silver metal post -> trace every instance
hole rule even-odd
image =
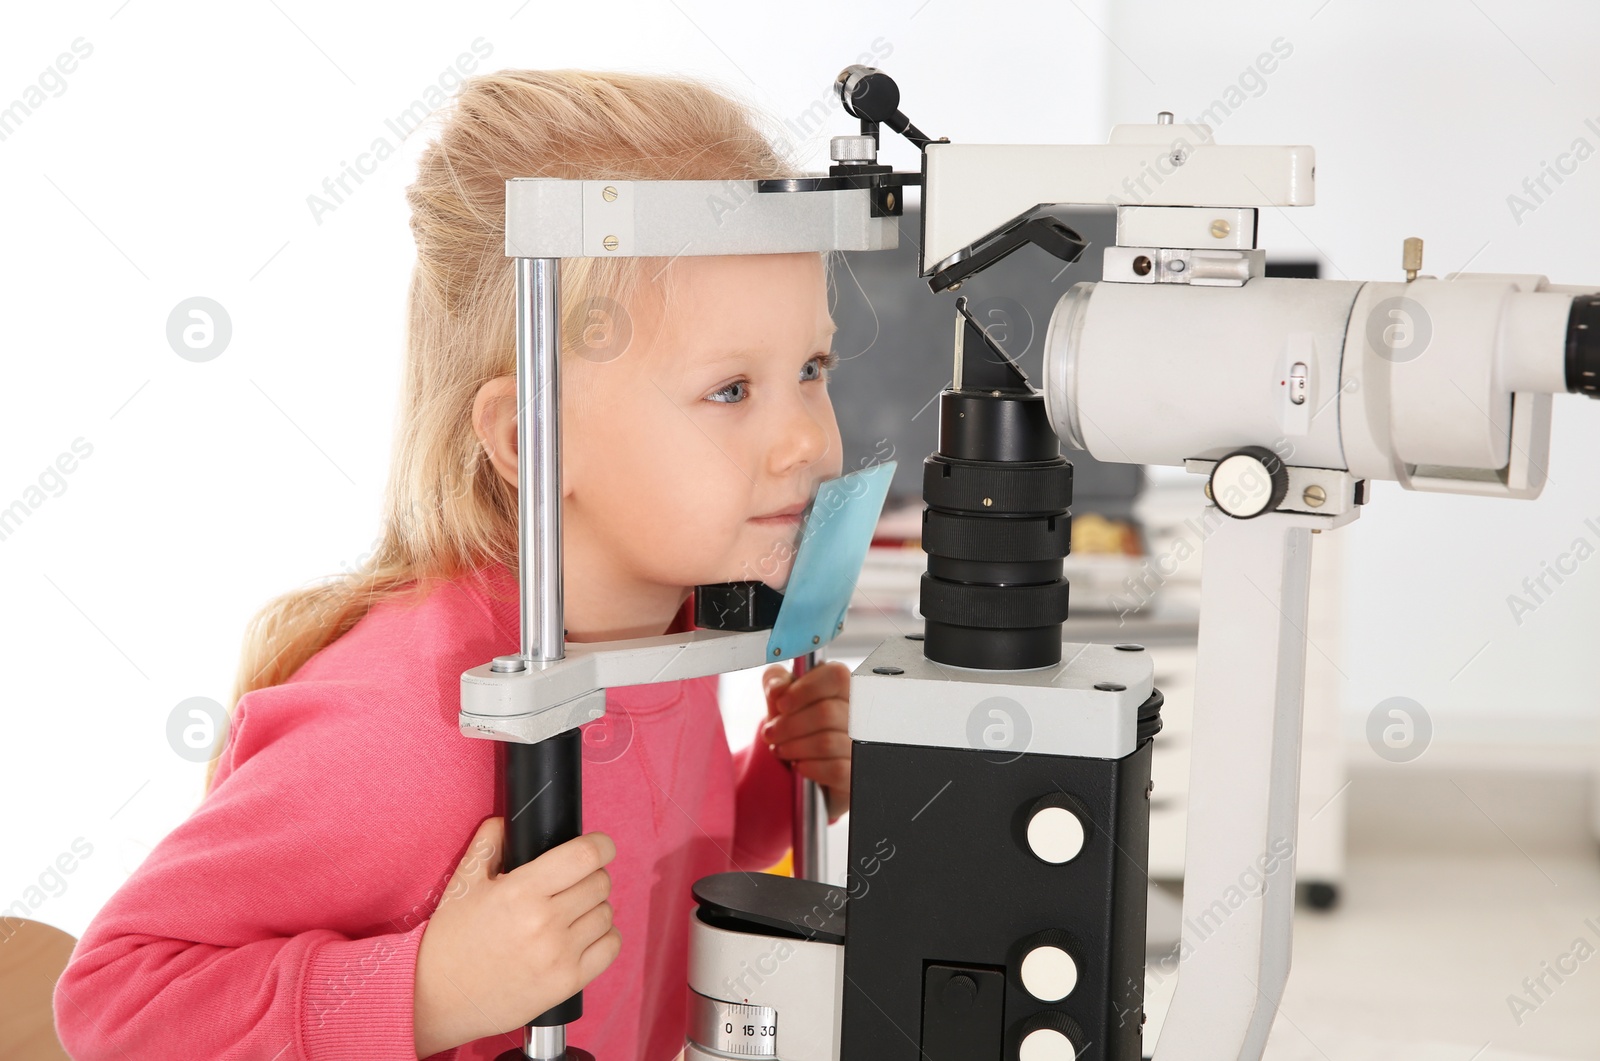
[[[567,1054],[565,1024],[549,1027],[539,1027],[529,1026],[526,1030],[524,1054],[534,1061],[563,1061]]]
[[[825,788],[794,771],[792,781],[792,865],[794,878],[823,881],[827,878],[826,842],[828,819]],[[794,659],[793,670],[796,680],[816,665],[816,652]]]
[[[518,475],[518,528],[521,654],[527,666],[564,658],[564,615],[561,516],[561,448],[558,327],[560,259],[515,258]],[[526,1027],[523,1054],[534,1061],[563,1061],[567,1056],[566,1025],[543,1026]]]
[[[518,395],[519,573],[521,654],[531,663],[564,658],[561,510],[561,443],[558,360],[559,258],[516,258],[515,262],[517,387]]]

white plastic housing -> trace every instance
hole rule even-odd
[[[1412,489],[1534,498],[1542,488],[1548,451],[1550,394],[1565,392],[1565,335],[1574,288],[1553,289],[1543,276],[1465,276],[1390,284],[1258,277],[1237,288],[1105,283],[1077,285],[1063,295],[1050,321],[1044,352],[1044,391],[1051,422],[1064,440],[1104,461],[1180,466],[1188,459],[1217,460],[1243,445],[1267,446],[1289,465],[1344,470],[1359,478],[1397,481]]]

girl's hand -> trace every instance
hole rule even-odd
[[[777,664],[767,668],[762,678],[768,704],[768,720],[762,725],[761,736],[779,758],[789,762],[796,771],[826,788],[830,821],[836,821],[848,809],[851,779],[851,746],[848,731],[850,669],[838,660],[821,663],[796,680],[789,665]]]
[[[614,843],[603,832],[588,833],[558,846],[510,873],[501,873],[505,818],[496,816],[482,822],[423,933],[415,965],[414,1040],[419,1059],[483,1037],[515,1029],[583,988],[610,965],[619,952],[620,938],[612,923],[609,875],[603,867],[616,855]]]

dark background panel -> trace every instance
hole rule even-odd
[[[832,302],[838,330],[833,347],[842,360],[829,386],[844,445],[846,470],[860,467],[892,444],[898,465],[891,488],[890,507],[920,498],[923,460],[937,449],[938,393],[951,384],[956,297],[966,295],[974,315],[1018,362],[1035,387],[1042,387],[1042,352],[1046,329],[1057,301],[1073,284],[1100,279],[1103,248],[1115,241],[1115,211],[1111,208],[1058,208],[1053,212],[1090,244],[1078,261],[1069,266],[1034,246],[1025,247],[964,283],[959,292],[932,293],[916,271],[921,222],[918,204],[908,204],[900,221],[900,245],[893,251],[842,252],[834,256]],[[1064,455],[1074,464],[1074,512],[1097,511],[1110,516],[1127,516],[1143,482],[1142,467],[1097,461],[1087,453],[1063,446]]]

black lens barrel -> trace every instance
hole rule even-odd
[[[940,397],[940,450],[925,460],[923,494],[925,505],[922,542],[929,564],[921,582],[920,609],[926,621],[924,653],[935,662],[976,669],[1013,670],[1053,666],[1061,661],[1061,627],[1068,614],[1069,587],[1061,563],[1070,550],[1071,464],[1060,455],[1060,442],[1048,423],[1042,393],[1014,390],[947,390]]]

